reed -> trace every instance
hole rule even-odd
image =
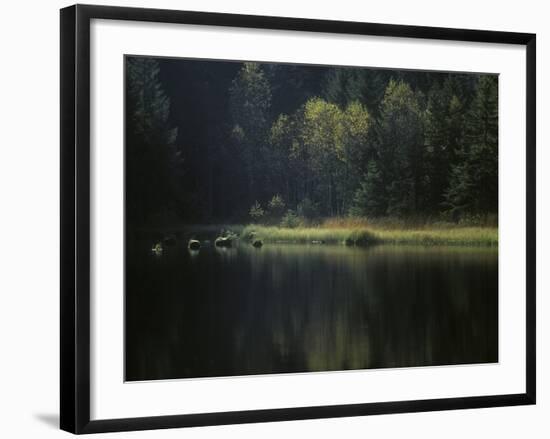
[[[308,244],[317,243],[357,245],[365,245],[382,243],[416,245],[459,245],[498,246],[498,228],[486,226],[459,226],[446,223],[435,223],[418,226],[403,226],[399,228],[395,223],[372,223],[365,219],[354,219],[349,221],[342,221],[328,220],[317,226],[308,226],[292,228],[287,228],[275,226],[251,225],[245,226],[241,232],[241,238],[248,239],[257,238],[267,242],[282,242]]]

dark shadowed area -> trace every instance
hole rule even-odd
[[[257,249],[247,245],[234,248],[209,247],[197,252],[175,247],[161,257],[146,255],[146,243],[142,243],[142,252],[134,251],[128,262],[128,288],[132,295],[127,304],[126,380],[142,380],[374,368],[496,362],[498,358],[497,315],[498,258],[496,250],[484,248],[429,248],[385,246],[352,249],[340,246],[300,245],[273,245]]]

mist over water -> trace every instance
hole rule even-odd
[[[498,250],[489,248],[376,246],[366,248],[324,245],[267,244],[258,249],[243,243],[231,248],[204,246],[198,251],[189,251],[183,243],[165,249],[161,256],[151,255],[149,242],[134,241],[128,245],[126,275],[126,380],[144,380],[381,368],[498,362]]]

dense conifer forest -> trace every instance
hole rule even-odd
[[[178,222],[189,224],[230,223],[265,223],[291,227],[335,217],[384,218],[425,218],[458,223],[466,218],[496,218],[498,207],[498,79],[497,75],[429,72],[362,68],[210,61],[161,58],[126,57],[126,216],[128,225],[137,227]]]

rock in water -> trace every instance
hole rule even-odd
[[[191,250],[198,250],[201,248],[201,244],[200,241],[192,239],[188,241],[188,248]]]
[[[152,249],[152,253],[155,255],[162,255],[163,251],[163,248],[162,243],[159,242],[154,245],[153,245]]]
[[[218,247],[225,247],[227,248],[232,247],[232,238],[228,237],[218,237],[215,241],[215,245]]]
[[[262,240],[258,239],[255,239],[252,244],[255,248],[258,248],[262,247],[263,243]]]

